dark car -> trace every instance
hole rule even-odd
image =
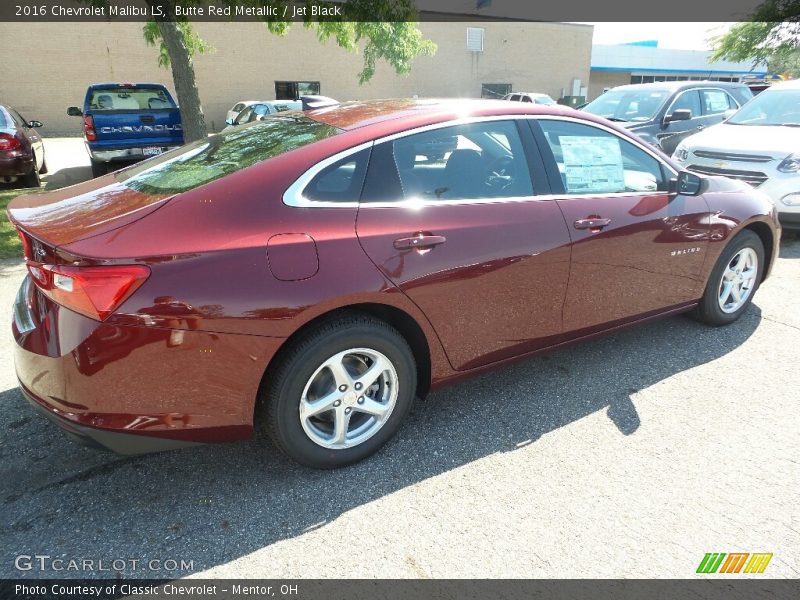
[[[10,183],[19,181],[24,187],[39,187],[41,183],[39,175],[47,172],[44,147],[42,139],[36,128],[44,127],[42,123],[34,120],[30,121],[21,116],[15,109],[7,106],[0,106],[0,182]]]
[[[772,202],[742,182],[681,172],[673,161],[623,128],[598,117],[566,108],[513,102],[396,100],[355,103],[299,113],[283,113],[204,139],[97,180],[11,202],[8,215],[23,237],[28,272],[15,302],[13,330],[17,373],[26,399],[78,439],[128,453],[249,438],[257,425],[291,458],[314,467],[339,467],[371,455],[397,431],[415,399],[432,389],[532,355],[657,317],[687,312],[712,325],[731,324],[743,314],[774,262],[780,232]],[[438,161],[420,152],[455,139],[454,148]]]
[[[745,84],[713,81],[681,81],[626,85],[611,89],[583,107],[582,110],[619,123],[649,143],[671,155],[683,139],[723,120],[754,96]]]

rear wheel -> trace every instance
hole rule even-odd
[[[21,179],[22,186],[26,188],[37,188],[41,186],[41,181],[38,170],[36,168],[35,163],[31,172],[23,176]]]
[[[108,171],[108,163],[91,161],[91,165],[92,175],[94,178],[99,177],[105,175]]]
[[[332,320],[299,339],[280,360],[276,368],[269,373],[265,394],[266,407],[261,423],[279,449],[299,463],[313,468],[336,468],[356,462],[374,453],[394,435],[410,410],[416,390],[416,367],[411,350],[403,337],[386,323],[368,316],[352,315]]]
[[[743,314],[751,302],[761,280],[764,264],[764,246],[758,235],[751,231],[745,229],[731,241],[720,256],[711,274],[703,298],[693,314],[699,320],[713,326],[725,325],[735,321]]]

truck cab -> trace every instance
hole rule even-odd
[[[97,177],[126,164],[161,154],[184,143],[180,112],[170,92],[162,84],[146,83],[104,83],[90,85],[87,90],[82,109],[74,106],[67,109],[68,116],[82,116],[85,142],[91,161],[93,176]]]

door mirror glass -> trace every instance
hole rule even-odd
[[[78,107],[72,106],[67,109],[67,112],[68,116],[82,116],[82,112]]]
[[[679,173],[677,181],[677,192],[682,195],[695,196],[701,194],[702,182],[703,181],[698,175],[685,171]]]
[[[43,127],[43,123],[37,120],[32,120],[27,123],[29,127],[34,128],[39,128]]]
[[[677,109],[670,114],[665,117],[665,122],[682,121],[690,120],[693,117],[691,109]]]
[[[225,120],[225,123],[228,125],[232,125],[234,124],[234,120],[230,118],[229,118]]]

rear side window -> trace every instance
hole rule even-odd
[[[539,122],[557,165],[565,193],[573,195],[584,195],[602,193],[648,192],[667,191],[667,182],[659,161],[645,151],[624,139],[599,128],[574,122],[543,119]]]
[[[108,89],[96,89],[91,92],[89,106],[92,111],[115,110],[150,110],[176,108],[176,106],[163,89],[157,88],[140,88],[121,87]]]
[[[118,181],[135,190],[150,194],[180,193],[205,184],[268,159],[337,134],[340,130],[330,125],[318,122],[303,116],[289,116],[285,114],[272,116],[250,126],[235,128],[179,148],[145,161],[117,174]]]
[[[6,117],[6,113],[4,109],[0,106],[0,128],[9,128],[10,126],[10,122],[8,118]]]
[[[522,197],[533,195],[531,178],[521,140],[515,122],[511,120],[472,123],[435,129],[403,137],[374,146],[362,202],[380,202],[406,200],[438,201]]]
[[[370,149],[365,149],[346,157],[320,171],[303,190],[303,197],[309,200],[331,202],[358,202],[360,197],[369,158]]]
[[[730,107],[728,94],[721,90],[709,90],[701,90],[700,92],[703,104],[704,114],[718,114],[727,111]]]

